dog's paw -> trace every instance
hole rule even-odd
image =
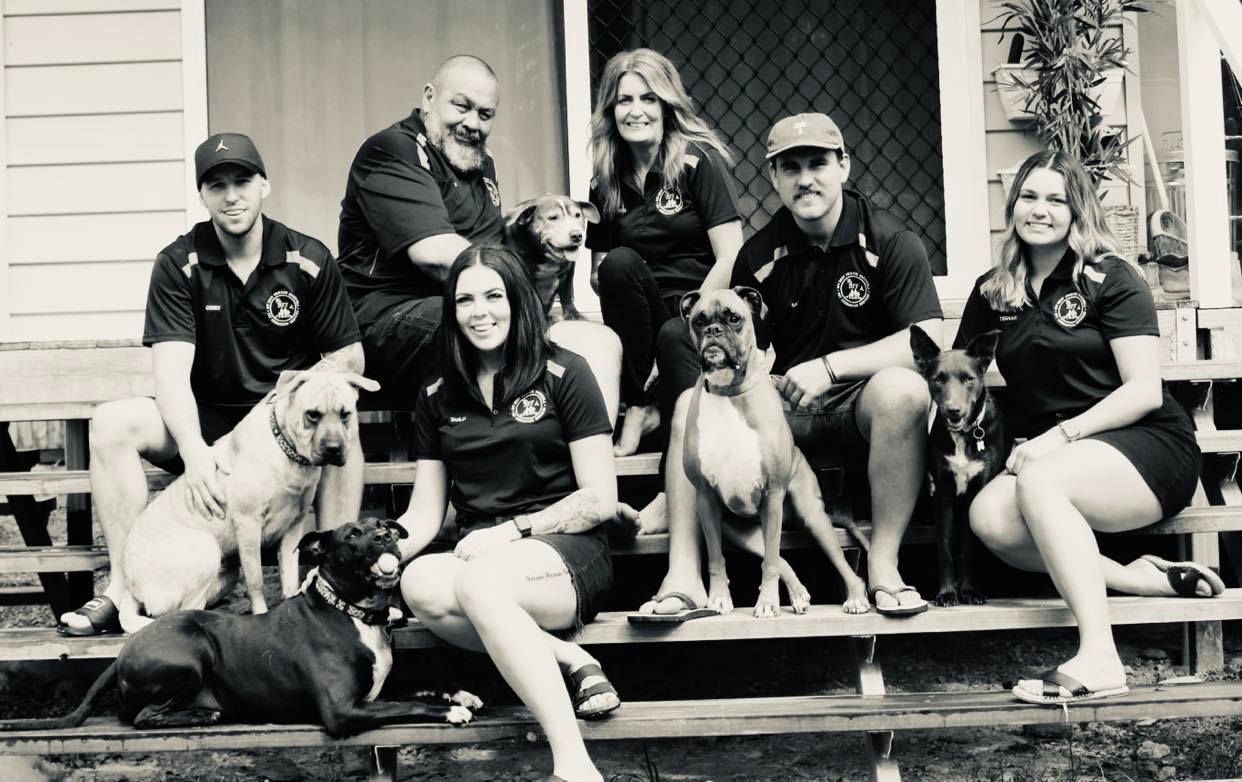
[[[482,700],[473,694],[463,690],[460,690],[449,696],[449,700],[455,704],[466,708],[472,711],[476,711],[482,708],[484,704]]]
[[[469,708],[459,705],[454,705],[448,708],[446,716],[446,721],[451,724],[458,725],[469,723],[473,718],[474,714]]]
[[[965,605],[982,605],[986,604],[987,600],[985,596],[974,589],[970,587],[964,587],[959,590],[959,595],[961,603]]]
[[[956,589],[942,589],[936,596],[934,601],[937,606],[944,607],[958,606],[960,603],[959,595]]]

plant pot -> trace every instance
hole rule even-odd
[[[1036,71],[1019,65],[1003,64],[994,69],[993,74],[1001,102],[1007,118],[1011,121],[1027,122],[1033,119],[1033,115],[1026,110],[1026,100],[1029,90],[1023,85],[1033,82],[1036,77]],[[1124,77],[1124,69],[1112,68],[1103,73],[1104,81],[1093,89],[1093,97],[1099,106],[1105,123],[1110,124],[1124,123],[1124,118],[1119,110]]]

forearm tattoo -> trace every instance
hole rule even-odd
[[[573,534],[588,531],[605,520],[601,516],[601,502],[595,490],[587,488],[579,490],[548,507],[529,516],[533,529],[540,534],[558,533]]]

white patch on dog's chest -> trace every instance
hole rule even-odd
[[[727,397],[704,393],[700,397],[697,421],[699,466],[704,479],[719,495],[723,503],[734,513],[744,516],[756,516],[759,511],[759,502],[765,485],[758,433],[745,422],[737,408]]]
[[[390,644],[384,633],[383,626],[366,624],[355,618],[351,618],[358,632],[360,641],[373,653],[375,659],[372,670],[373,684],[371,689],[363,699],[368,702],[375,700],[392,668],[393,657]]]
[[[971,458],[969,451],[969,446],[973,446],[974,440],[972,436],[969,443],[965,435],[955,432],[950,432],[955,446],[955,453],[944,456],[945,461],[955,480],[955,493],[958,497],[964,494],[970,481],[984,469],[985,463],[981,460]]]

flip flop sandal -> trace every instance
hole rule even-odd
[[[99,596],[92,599],[79,608],[71,612],[86,617],[90,626],[86,628],[76,628],[62,623],[58,625],[57,631],[60,635],[73,637],[118,634],[122,632],[119,617],[118,609],[112,600],[106,596]]]
[[[621,706],[618,692],[597,664],[585,664],[567,675],[576,716],[580,719],[597,719],[604,716]],[[585,709],[581,707],[593,696],[609,693],[617,696],[617,702],[613,705],[604,708],[594,709]],[[600,677],[602,681],[588,687],[583,687],[583,682],[590,677]]]
[[[1020,680],[1018,684],[1011,689],[1013,695],[1024,702],[1042,705],[1059,705],[1103,698],[1122,696],[1129,692],[1128,686],[1093,691],[1074,678],[1056,669],[1051,669],[1039,675],[1037,680]],[[1034,681],[1042,684],[1042,693],[1036,693],[1022,686],[1022,681]],[[1060,693],[1062,689],[1071,695],[1065,696]]]
[[[699,606],[695,600],[687,594],[673,591],[657,595],[651,601],[659,603],[666,599],[674,598],[680,600],[685,607],[683,610],[671,614],[643,613],[628,614],[628,622],[638,624],[648,623],[663,624],[678,624],[695,619],[720,615],[717,611]]]
[[[1184,597],[1216,597],[1224,592],[1225,586],[1218,574],[1211,569],[1192,561],[1180,562],[1171,562],[1154,555],[1145,555],[1141,558],[1150,562],[1167,576],[1168,582],[1178,595]],[[1195,590],[1200,581],[1208,585],[1211,595],[1202,595]]]
[[[926,612],[929,604],[921,596],[916,588],[904,585],[897,588],[888,587],[883,585],[876,585],[868,588],[868,595],[877,613],[885,616],[900,617],[911,616]],[[912,592],[919,596],[920,602],[911,604],[892,606],[879,606],[875,599],[877,593],[883,593],[900,602],[898,595],[906,592]]]

